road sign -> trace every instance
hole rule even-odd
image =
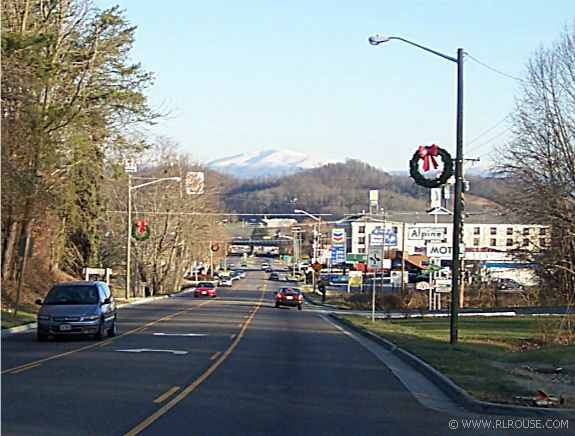
[[[372,246],[370,246],[368,254],[367,264],[368,268],[375,269],[377,269],[382,268],[383,262],[383,257],[381,248],[379,247],[372,248]]]

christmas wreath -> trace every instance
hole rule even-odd
[[[142,241],[149,239],[150,235],[150,228],[146,220],[140,220],[136,221],[132,227],[132,236],[135,240]]]
[[[218,243],[214,242],[212,242],[210,248],[212,252],[215,252],[219,251],[219,247],[220,248]]]
[[[434,188],[446,183],[453,174],[453,161],[451,155],[445,150],[439,147],[435,143],[430,146],[420,146],[411,159],[409,164],[410,166],[410,175],[418,185],[430,188]],[[438,165],[436,158],[439,155],[443,163],[443,169],[441,173],[438,177],[431,179],[425,177],[420,171],[419,164],[420,160],[423,160],[423,171],[428,172],[433,165],[433,169],[437,169]]]

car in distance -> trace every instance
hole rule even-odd
[[[218,280],[218,286],[227,287],[231,287],[233,284],[233,278],[230,276],[221,276]]]
[[[91,335],[97,340],[102,340],[105,336],[112,337],[117,334],[117,310],[115,301],[107,284],[101,281],[75,281],[58,283],[51,288],[44,301],[38,299],[35,304],[42,305],[37,315],[37,340],[43,343],[49,336],[53,337],[75,335]]]
[[[214,298],[217,296],[217,290],[216,285],[212,282],[199,282],[195,290],[194,291],[194,296],[197,297],[204,296],[208,296]]]
[[[269,280],[279,281],[280,279],[279,273],[274,271],[271,271],[269,275]]]
[[[298,310],[302,310],[303,298],[303,294],[299,288],[291,287],[285,287],[279,289],[275,294],[275,307],[278,308],[281,306],[297,307]]]
[[[237,273],[240,278],[246,278],[246,271],[242,269],[239,269],[235,271],[237,272]]]
[[[525,285],[513,279],[509,278],[500,278],[497,282],[497,290],[502,291],[521,291],[525,290]]]

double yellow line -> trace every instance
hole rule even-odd
[[[229,356],[237,346],[251,323],[255,315],[259,309],[262,303],[265,289],[265,287],[259,300],[230,346],[217,359],[201,376],[183,390],[175,397],[131,430],[124,435],[128,436],[132,436],[136,435],[148,427],[153,423],[183,400],[191,393],[215,371]],[[171,388],[170,395],[180,389]]]

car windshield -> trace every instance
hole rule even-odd
[[[45,304],[54,305],[83,305],[81,304],[92,305],[98,303],[98,292],[97,287],[86,285],[84,286],[56,286],[51,289],[45,301]]]
[[[203,282],[199,283],[198,287],[203,288],[213,288],[214,286],[214,284],[210,282]]]

